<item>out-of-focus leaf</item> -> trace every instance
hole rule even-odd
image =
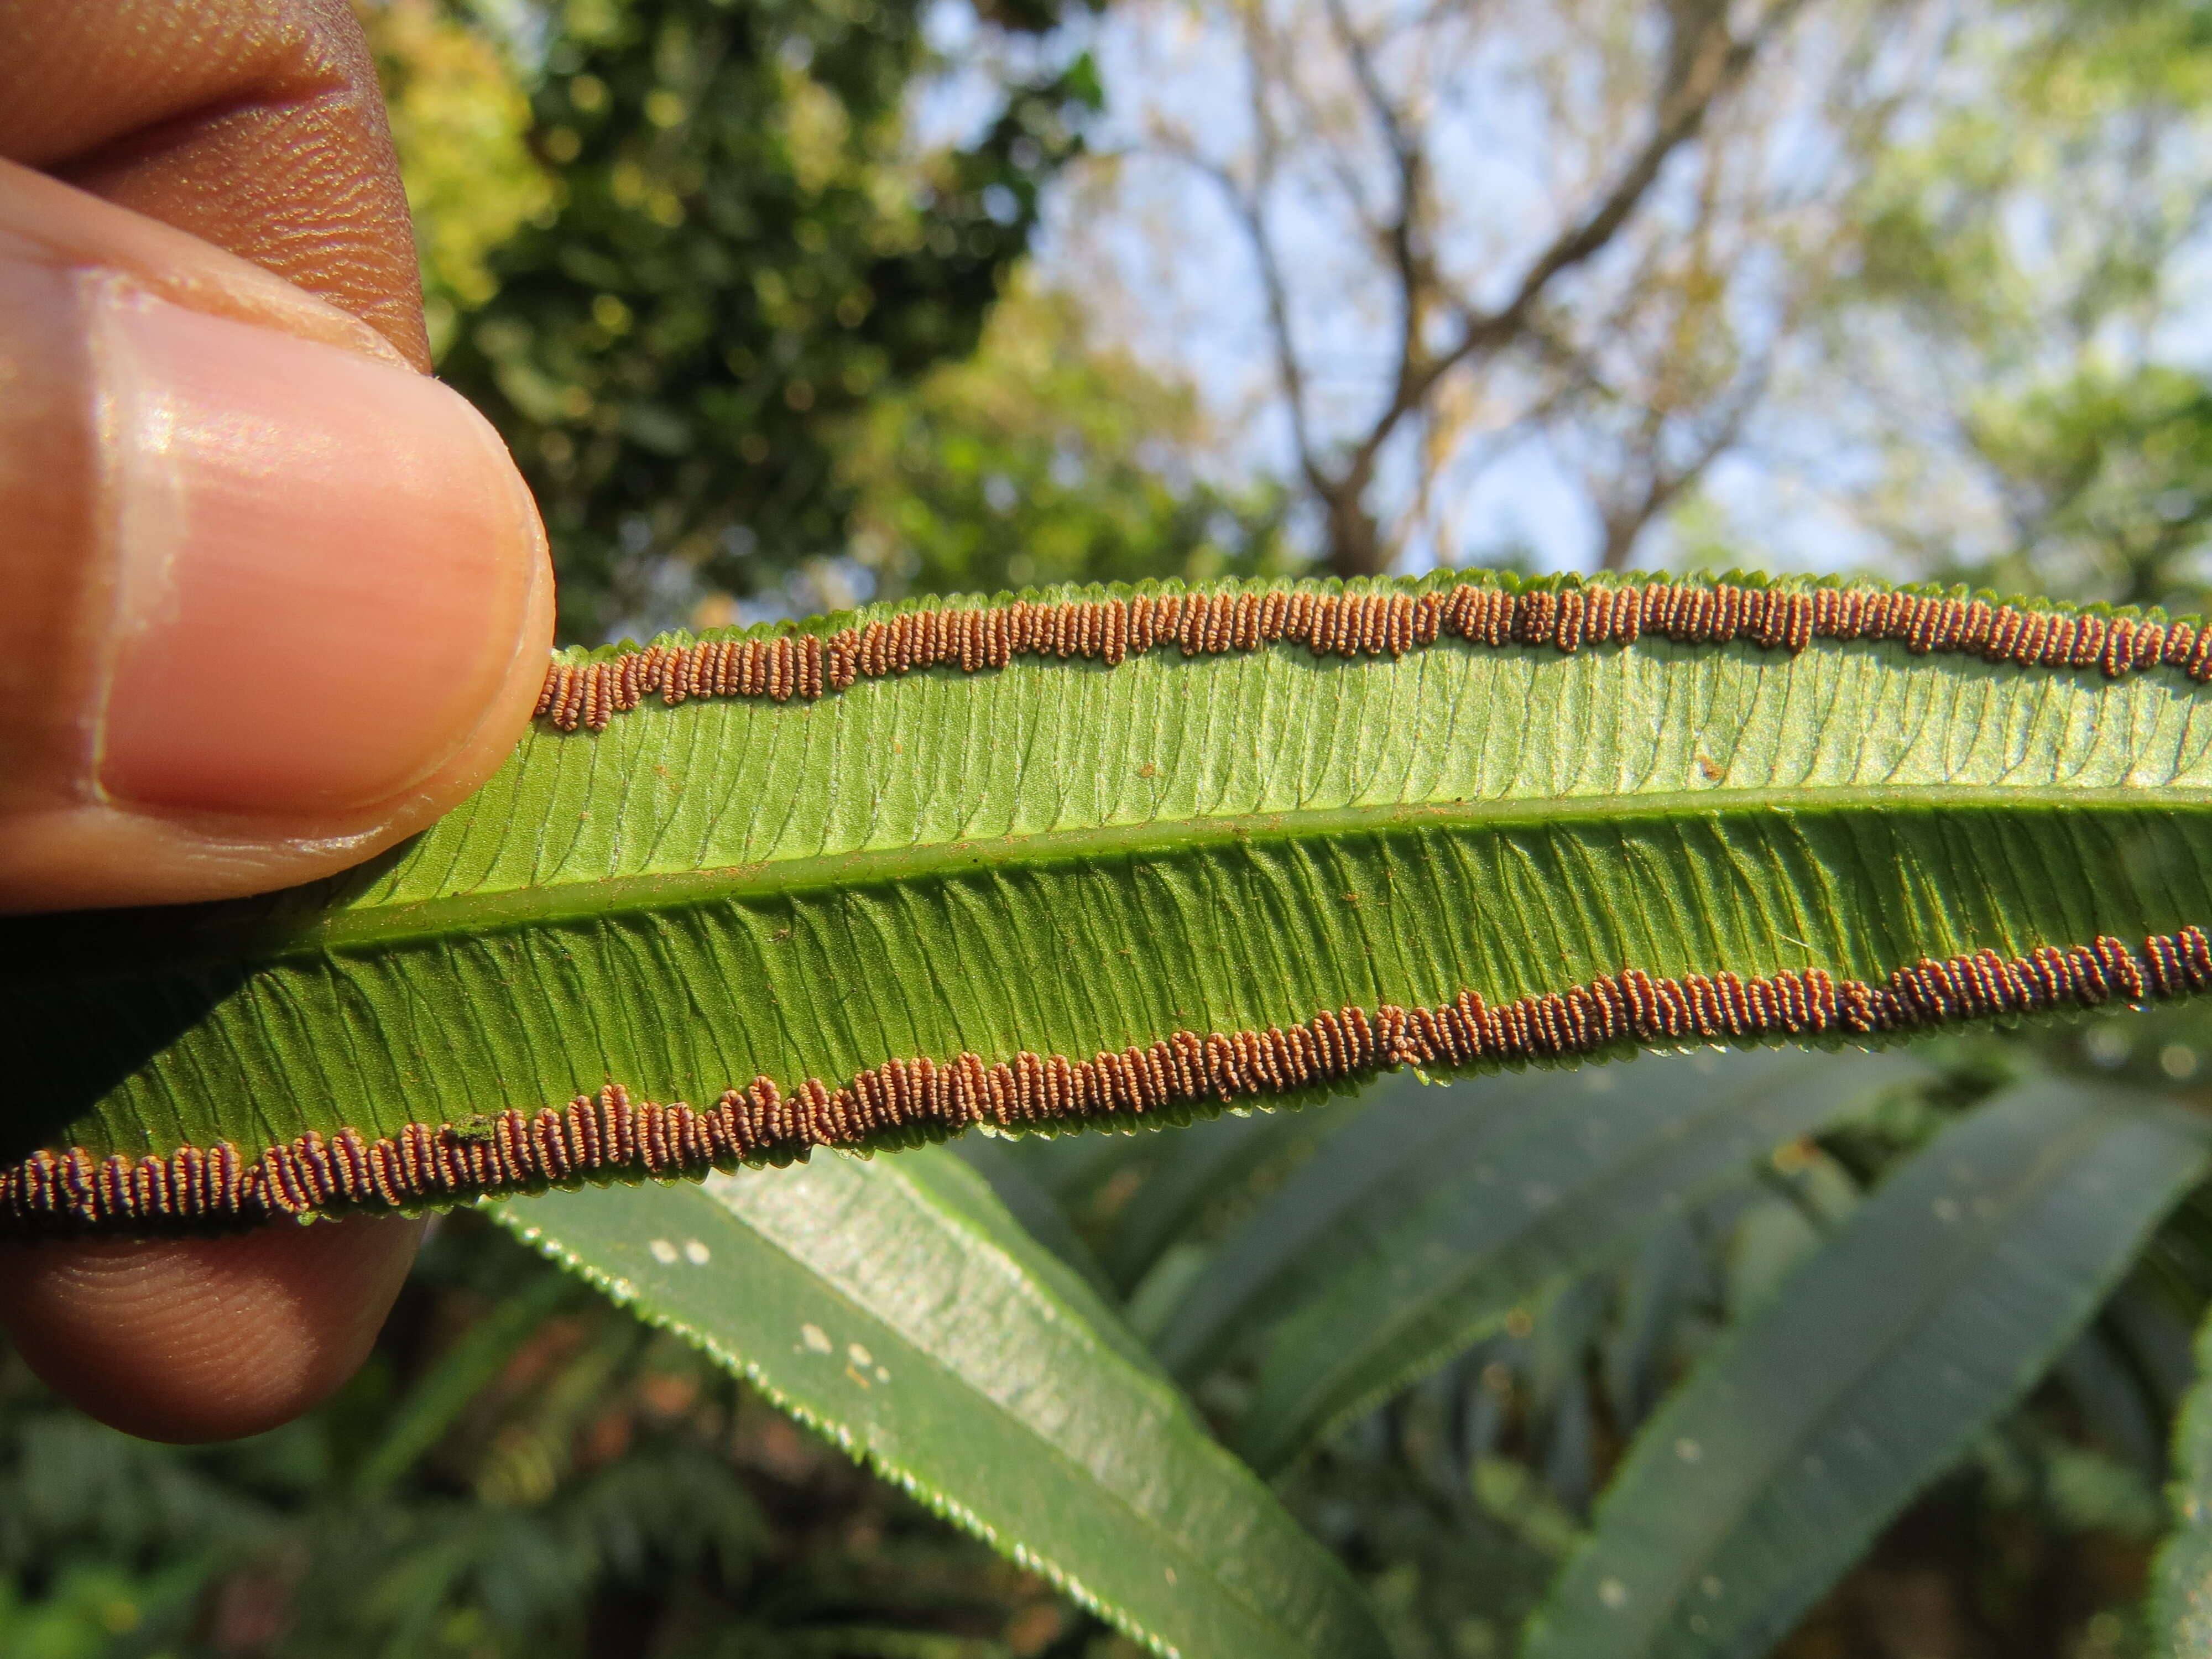
[[[1613,1085],[1595,1098],[1573,1083],[1483,1114],[1471,1135],[1410,1153],[1387,1182],[1388,1206],[1363,1206],[1364,1227],[1315,1239],[1316,1264],[1298,1264],[1310,1287],[1269,1341],[1255,1401],[1237,1432],[1237,1446],[1261,1469],[1279,1468],[1334,1425],[1402,1387],[1504,1321],[1514,1308],[1626,1252],[1651,1227],[1777,1144],[1820,1127],[1884,1083],[1916,1074],[1914,1063],[1894,1055],[1758,1054],[1638,1061],[1632,1068],[1593,1074]],[[1346,1137],[1381,1139],[1388,1130],[1370,1118]]]
[[[1002,1148],[1035,1185],[1054,1199],[1066,1212],[1074,1212],[1123,1167],[1145,1161],[1151,1154],[1150,1142],[1175,1126],[1154,1125],[1118,1134],[1034,1133],[1011,1137],[1001,1142]]]
[[[1468,1477],[1474,1497],[1483,1510],[1545,1555],[1563,1559],[1581,1540],[1584,1532],[1575,1516],[1520,1463],[1508,1458],[1486,1457],[1477,1460]]]
[[[2124,1284],[2107,1304],[2106,1316],[2135,1368],[2149,1386],[2161,1417],[2172,1414],[2195,1381],[2196,1372],[2190,1327],[2162,1293],[2142,1281]]]
[[[464,1409],[513,1358],[514,1352],[567,1297],[584,1294],[558,1275],[540,1269],[544,1275],[519,1292],[502,1300],[489,1315],[469,1328],[414,1387],[354,1475],[356,1497],[368,1499],[382,1494],[440,1440]]]
[[[1591,1275],[1563,1287],[1536,1323],[1531,1345],[1533,1395],[1540,1419],[1543,1480],[1556,1500],[1578,1518],[1588,1515],[1595,1482],[1594,1435],[1595,1409],[1588,1357],[1607,1306],[1607,1285]]]
[[[2161,1427],[2154,1416],[2141,1382],[2130,1372],[2126,1361],[2115,1344],[2093,1326],[2062,1352],[2053,1372],[2080,1409],[2089,1429],[2118,1460],[2135,1470],[2154,1492],[2163,1477],[2165,1455]]]
[[[2196,1337],[2197,1382],[2187,1396],[2175,1431],[2172,1462],[2177,1475],[2171,1492],[2177,1525],[2156,1560],[2151,1601],[2153,1634],[2161,1659],[2196,1659],[2212,1651],[2212,1316],[2208,1316]]]
[[[1895,1174],[1768,1301],[1734,1330],[1640,1433],[1599,1510],[1594,1536],[1570,1563],[1528,1629],[1524,1659],[1674,1659],[1763,1653],[1852,1561],[1875,1532],[2036,1380],[2091,1315],[2159,1218],[2204,1170],[2202,1128],[2154,1100],[2045,1081],[2014,1091],[1945,1132]]]
[[[977,1176],[949,1153],[931,1150],[867,1161],[830,1154],[781,1171],[748,1171],[674,1189],[596,1188],[551,1194],[499,1206],[500,1219],[646,1317],[679,1333],[902,1487],[1159,1651],[1191,1659],[1382,1655],[1385,1646],[1361,1594],[1336,1564],[1210,1436],[1172,1385],[1131,1359],[1132,1339],[1109,1336],[1115,1317],[1062,1265],[1025,1237]]]
[[[1126,1295],[1143,1279],[1164,1250],[1211,1197],[1296,1138],[1318,1138],[1326,1129],[1322,1113],[1351,1114],[1364,1109],[1364,1103],[1334,1103],[1316,1111],[1288,1115],[1265,1112],[1222,1117],[1166,1132],[1152,1170],[1118,1218],[1105,1253],[1104,1268],[1115,1285]],[[1377,1095],[1419,1086],[1414,1079],[1398,1076],[1378,1085]]]
[[[1200,1375],[1220,1357],[1257,1334],[1274,1314],[1332,1265],[1342,1243],[1380,1230],[1401,1213],[1408,1198],[1456,1164],[1462,1146],[1496,1115],[1510,1115],[1562,1091],[1583,1098],[1612,1087],[1614,1073],[1608,1068],[1567,1077],[1549,1073],[1474,1080],[1444,1088],[1377,1091],[1364,1110],[1328,1141],[1217,1249],[1205,1273],[1163,1329],[1153,1347],[1170,1370],[1188,1379]]]
[[[1695,1231],[1686,1218],[1662,1223],[1645,1237],[1624,1280],[1620,1316],[1603,1355],[1607,1403],[1616,1425],[1632,1431],[1647,1414],[1661,1387],[1660,1369],[1663,1344],[1676,1315],[1688,1298],[1702,1288],[1710,1273]]]

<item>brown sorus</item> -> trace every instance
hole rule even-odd
[[[1187,656],[1254,651],[1282,642],[1343,658],[1401,655],[1449,638],[1492,648],[1547,647],[1568,654],[1592,646],[1629,647],[1648,635],[1682,646],[1745,645],[1796,654],[1815,640],[1899,641],[1912,653],[1960,653],[2018,668],[2099,670],[2112,678],[2163,665],[2199,681],[2212,677],[2212,633],[2187,622],[2100,617],[1953,597],[1917,596],[1880,588],[1773,588],[1658,582],[1522,591],[1462,583],[1447,591],[1328,593],[1305,589],[1179,593],[914,610],[820,637],[807,633],[645,647],[598,662],[550,667],[536,713],[561,731],[598,730],[654,694],[668,705],[703,698],[813,699],[856,683],[937,667],[971,673],[1002,668],[1017,657],[1093,659],[1111,665],[1153,650],[1179,649]]]
[[[1967,1020],[2169,998],[2212,989],[2212,939],[2194,925],[2130,945],[2108,935],[2069,949],[2046,945],[2010,959],[1992,950],[1899,967],[1881,985],[1809,969],[1656,977],[1632,968],[1565,989],[1492,1006],[1471,990],[1432,1007],[1345,1007],[1288,1027],[1201,1034],[1188,1030],[1086,1059],[1023,1052],[994,1063],[974,1054],[888,1060],[835,1087],[811,1077],[787,1091],[763,1076],[705,1106],[634,1101],[619,1084],[532,1115],[514,1109],[459,1124],[412,1124],[372,1141],[349,1127],[246,1154],[227,1143],[137,1158],[45,1150],[0,1172],[0,1237],[93,1228],[249,1222],[330,1210],[393,1208],[520,1190],[597,1176],[672,1176],[912,1135],[951,1133],[982,1122],[1008,1129],[1140,1117],[1173,1109],[1263,1102],[1315,1086],[1352,1083],[1402,1065],[1439,1070],[1527,1063],[1630,1047],[1905,1035]]]

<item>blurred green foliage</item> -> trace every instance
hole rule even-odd
[[[769,1407],[682,1343],[653,1333],[472,1215],[441,1224],[368,1366],[339,1397],[301,1422],[244,1443],[187,1450],[148,1445],[94,1425],[47,1397],[12,1357],[0,1354],[0,1650],[13,1659],[91,1659],[94,1655],[529,1659],[994,1659],[1091,1651],[1088,1625],[1038,1582],[947,1527]]]
[[[2012,591],[2063,586],[2120,604],[2166,605],[2179,614],[2201,610],[2208,574],[2202,558],[2212,537],[2212,384],[2194,374],[2158,363],[2119,371],[2093,367],[2012,398],[1995,398],[1972,415],[1971,440],[1991,468],[2014,519],[2028,531],[2013,552],[1961,574]]]
[[[2006,0],[1968,21],[1957,57],[1974,92],[1936,100],[1936,118],[1884,155],[1852,210],[1858,258],[1837,312],[1845,355],[1882,364],[1899,341],[1855,331],[1869,316],[1901,325],[1914,362],[1874,391],[1896,423],[1875,437],[1888,455],[1872,505],[1875,526],[1913,574],[2020,592],[2200,611],[2212,587],[2212,364],[2200,347],[2202,289],[2190,273],[2212,179],[2203,160],[2212,114],[2212,9],[2195,0]],[[1956,447],[1982,512],[1961,517],[1954,477],[1929,465],[1929,450]],[[1939,404],[1933,421],[1912,403],[1930,391]]]
[[[502,34],[432,0],[390,0],[357,6],[385,88],[388,118],[403,166],[423,283],[426,320],[434,356],[442,356],[451,343],[461,311],[484,303],[497,289],[489,259],[524,223],[550,217],[557,195],[556,180],[530,149],[531,104],[517,73],[513,48]]]
[[[943,67],[926,42],[921,0],[574,0],[514,19],[418,0],[360,4],[382,66],[421,246],[428,314],[441,374],[493,416],[544,506],[560,570],[564,638],[729,621],[739,599],[759,611],[828,609],[872,595],[1016,586],[1036,581],[1268,570],[1288,566],[1287,493],[1275,483],[1220,486],[1197,476],[1191,458],[1212,447],[1190,393],[1095,342],[1076,302],[1025,289],[1002,304],[1036,228],[1040,190],[1077,154],[1100,94],[1086,59],[1057,43],[1061,2],[981,8],[957,95],[990,106],[969,143],[927,149],[914,142],[912,112]]]
[[[526,71],[532,119],[523,141],[550,180],[550,197],[483,259],[489,290],[473,297],[459,286],[441,373],[486,410],[507,439],[539,499],[561,562],[563,630],[584,637],[652,611],[671,558],[708,586],[743,596],[763,590],[793,565],[842,553],[851,497],[836,469],[839,427],[857,409],[973,350],[1001,284],[1035,232],[1040,187],[1081,147],[1080,127],[1099,97],[1087,59],[1055,63],[1041,50],[1034,73],[1007,72],[972,141],[921,154],[908,140],[908,104],[929,62],[921,0],[564,0],[550,9],[541,62]],[[441,228],[428,239],[434,258],[445,258],[456,239]],[[1048,7],[1016,21],[1033,31],[1057,21]]]
[[[1277,574],[1303,562],[1286,535],[1290,492],[1273,481],[1222,486],[1197,473],[1192,459],[1211,447],[1192,392],[1164,382],[1127,353],[1100,347],[1079,301],[1019,284],[995,310],[975,357],[944,365],[910,389],[876,401],[854,425],[840,459],[840,475],[854,497],[851,555],[874,574],[877,592],[989,591],[1054,582]]]

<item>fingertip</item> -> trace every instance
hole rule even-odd
[[[9,609],[0,619],[0,678],[15,721],[0,796],[0,911],[185,902],[266,891],[332,874],[421,830],[465,799],[496,770],[526,729],[546,675],[554,603],[544,527],[511,455],[483,416],[438,382],[343,344],[166,300],[128,274],[12,260],[0,234],[0,360],[15,342],[54,342],[88,330],[91,350],[25,350],[15,395],[0,406],[0,522],[25,526]],[[74,431],[46,457],[33,439]],[[0,233],[11,179],[0,170]]]
[[[122,1431],[155,1441],[195,1443],[239,1437],[273,1428],[320,1404],[354,1373],[366,1356],[408,1272],[423,1224],[404,1218],[368,1218],[301,1227],[288,1223],[225,1237],[124,1241],[50,1240],[0,1247],[0,1322],[40,1378],[90,1415]]]
[[[275,830],[351,820],[436,777],[508,686],[529,631],[531,597],[544,559],[542,525],[505,447],[476,410],[435,380],[321,343],[176,307],[119,283],[102,283],[88,301],[96,335],[117,540],[108,684],[100,701],[96,758],[101,793],[119,805],[264,818]]]

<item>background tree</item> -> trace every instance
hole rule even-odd
[[[1855,196],[1846,270],[1778,404],[1771,466],[1839,522],[1861,556],[1929,574],[2125,603],[2201,606],[2212,441],[2201,289],[2192,274],[2212,191],[2212,19],[2197,5],[2137,0],[2071,0],[1971,15],[1954,40],[1947,73],[1924,95],[1919,136],[1886,151]]]
[[[1074,155],[1097,93],[1081,54],[1036,43],[1059,16],[1051,7],[990,10],[960,95],[992,106],[970,143],[918,149],[909,138],[910,105],[935,71],[918,9],[576,4],[540,21],[553,31],[531,65],[515,30],[413,0],[363,9],[384,67],[421,234],[428,304],[442,372],[495,416],[540,491],[562,571],[564,630],[586,638],[766,611],[823,609],[878,592],[1279,568],[1289,559],[1280,489],[1210,483],[1194,458],[1217,447],[1188,391],[1097,342],[1076,301],[1038,292],[985,325],[1036,227],[1038,188]]]
[[[1218,442],[1189,387],[1167,382],[1126,351],[1102,344],[1079,296],[1020,284],[994,311],[975,357],[942,366],[909,390],[875,402],[847,433],[839,471],[854,500],[852,556],[872,573],[877,592],[984,591],[1051,582],[1275,574],[1302,562],[1288,536],[1289,491],[1273,482],[1209,478],[1205,463]]]
[[[1741,437],[1782,353],[1833,276],[1844,204],[1941,37],[1913,4],[1721,5],[1680,0],[1634,5],[1442,8],[1256,3],[1159,5],[1115,73],[1114,165],[1090,169],[1083,259],[1186,307],[1170,353],[1199,337],[1249,377],[1267,454],[1282,457],[1314,506],[1327,558],[1340,574],[1379,571],[1407,556],[1454,562],[1487,539],[1471,515],[1507,464],[1523,472],[1538,442],[1593,530],[1592,562],[1623,568],[1647,527]],[[1164,231],[1144,259],[1117,228],[1147,218]]]
[[[1074,153],[1097,88],[1080,58],[1008,82],[974,142],[916,155],[906,141],[907,98],[930,62],[917,0],[853,4],[726,4],[709,0],[574,0],[554,9],[540,62],[531,68],[529,150],[551,179],[549,197],[483,264],[481,291],[450,290],[454,314],[440,371],[493,416],[539,495],[562,562],[563,629],[573,637],[666,613],[672,579],[748,595],[797,565],[842,553],[850,500],[835,472],[836,428],[852,410],[973,349],[991,303],[1035,227],[1038,187]],[[1002,21],[1031,33],[1051,26],[1054,11],[1030,7]],[[443,227],[429,243],[434,263],[453,240]]]
[[[497,290],[490,258],[526,222],[549,221],[559,192],[556,179],[530,149],[531,100],[518,72],[516,42],[476,11],[428,0],[364,1],[355,8],[375,57],[396,146],[402,157],[423,284],[426,322],[434,358],[447,354],[461,311],[483,304]]]

